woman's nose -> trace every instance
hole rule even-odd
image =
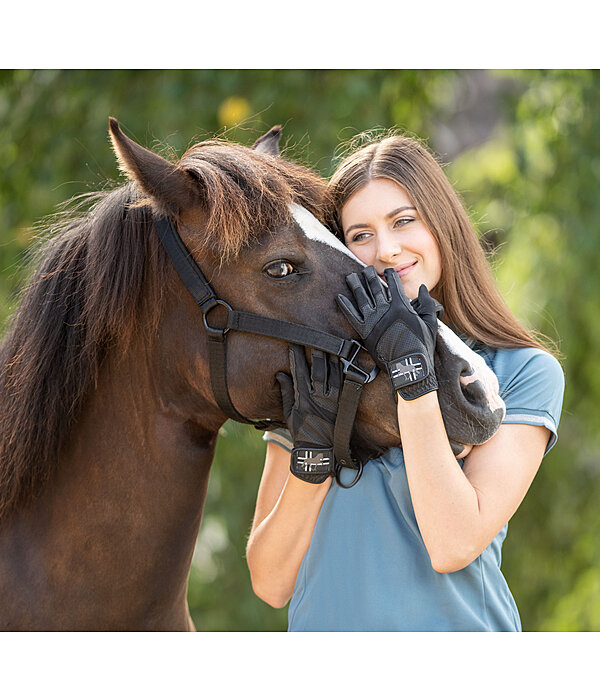
[[[380,260],[388,262],[393,260],[396,256],[402,252],[402,249],[397,235],[394,235],[388,232],[378,232],[378,256]]]

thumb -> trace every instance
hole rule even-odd
[[[416,310],[418,314],[428,327],[433,333],[437,333],[437,312],[440,305],[431,297],[425,284],[421,284],[418,294],[418,301]]]
[[[391,299],[399,300],[408,311],[412,312],[413,310],[409,299],[404,290],[402,283],[398,274],[393,268],[386,268],[384,271],[384,276],[388,285],[389,292]]]
[[[293,409],[295,400],[293,380],[291,376],[283,372],[279,372],[274,376],[279,384],[282,397],[283,412],[286,419],[287,420]]]
[[[346,318],[353,328],[358,331],[363,325],[363,320],[361,314],[347,297],[341,294],[338,294],[336,299],[339,307]]]

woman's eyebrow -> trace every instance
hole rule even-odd
[[[387,215],[387,218],[391,218],[404,211],[409,210],[417,210],[415,209],[417,208],[412,205],[405,205],[394,210]]]
[[[359,223],[349,226],[345,231],[346,236],[350,231],[351,231],[358,228],[368,228],[368,224]]]
[[[394,210],[385,216],[387,218],[391,218],[404,211],[409,210],[416,210],[416,207],[409,205],[405,205]],[[368,228],[369,224],[363,223],[358,223],[350,226],[345,230],[345,234],[347,235],[353,230],[357,228]]]

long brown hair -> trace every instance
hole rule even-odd
[[[432,294],[445,308],[444,321],[460,333],[492,347],[534,347],[555,350],[553,341],[534,331],[527,330],[515,317],[506,304],[498,289],[488,260],[460,197],[448,180],[441,166],[426,146],[413,137],[393,134],[366,143],[345,157],[330,179],[329,188],[331,203],[327,218],[329,225],[339,238],[345,241],[341,221],[341,209],[350,197],[376,178],[384,178],[394,181],[405,189],[423,221],[438,243],[442,262],[442,275]]]

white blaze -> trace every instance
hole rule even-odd
[[[330,231],[311,213],[303,207],[294,203],[290,205],[290,210],[294,219],[303,231],[307,238],[321,242],[343,253],[364,267],[366,265],[358,258]]]

